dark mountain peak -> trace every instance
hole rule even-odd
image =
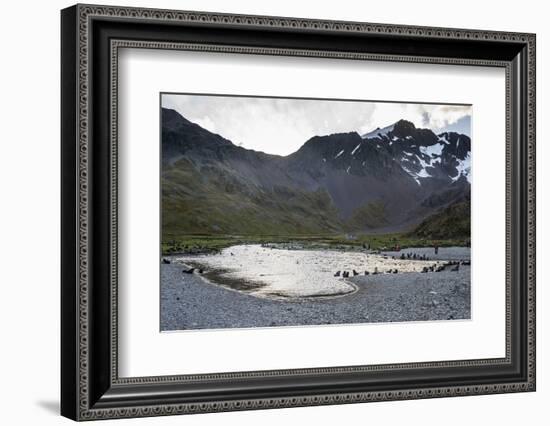
[[[452,144],[456,144],[460,141],[470,144],[471,141],[469,136],[466,135],[461,133],[453,132],[443,132],[438,135],[440,139],[441,138]]]
[[[311,144],[311,145],[316,144],[340,143],[353,142],[360,142],[361,138],[357,132],[344,132],[340,133],[335,133],[327,135],[315,136],[309,139],[304,145]]]
[[[361,136],[364,139],[381,139],[388,138],[391,133],[393,132],[394,128],[394,124],[393,124],[383,128],[378,127],[370,132],[366,133]]]
[[[290,155],[291,157],[305,154],[303,153],[314,154],[314,153],[325,156],[328,155],[334,151],[338,152],[342,149],[345,149],[356,145],[362,141],[362,139],[357,132],[349,132],[347,133],[336,133],[328,135],[318,136],[314,136],[308,140],[294,153]]]
[[[383,128],[378,128],[361,136],[364,139],[374,139],[377,143],[387,141],[391,145],[395,142],[397,147],[399,146],[403,148],[409,145],[420,146],[430,146],[438,142],[438,137],[429,129],[418,128],[411,122],[402,118],[393,124]]]
[[[389,125],[382,128],[378,127],[364,135],[365,136],[370,135],[375,136],[380,133],[385,134],[383,133],[390,132],[403,132],[409,134],[413,132],[416,128],[414,124],[406,119],[401,119]]]
[[[402,119],[398,121],[393,125],[393,134],[398,137],[405,137],[410,135],[412,136],[415,132],[417,129],[415,125],[412,122]]]
[[[400,120],[394,125],[393,136],[399,138],[407,140],[414,140],[414,144],[420,146],[430,146],[438,143],[438,138],[436,134],[431,130],[427,128],[417,128],[413,123],[406,120]]]
[[[203,128],[199,125],[188,120],[174,109],[162,108],[161,114],[162,128],[162,154],[164,162],[172,162],[182,157],[186,152],[194,150],[211,151],[217,151],[223,147],[233,147],[234,145],[228,140]]]
[[[383,128],[378,127],[375,129],[361,136],[364,139],[386,139],[390,140],[395,139],[404,139],[408,137],[412,137],[416,135],[419,131],[412,122],[402,119],[401,119],[396,122]]]
[[[189,124],[191,123],[175,110],[174,109],[166,108],[163,107],[161,113],[162,111],[162,122],[164,126],[170,126],[168,125],[173,124],[184,123]]]
[[[186,132],[196,135],[200,135],[204,137],[211,137],[219,143],[232,144],[232,142],[217,134],[211,132],[197,124],[188,120],[175,110],[174,109],[162,108],[162,123],[163,131],[173,131],[181,133]]]

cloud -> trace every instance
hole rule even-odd
[[[405,118],[419,127],[426,127],[436,130],[443,129],[471,113],[471,107],[439,105],[388,103],[378,102],[264,98],[225,96],[162,94],[162,106],[174,109],[191,121],[238,144],[250,149],[281,155],[287,155],[295,151],[313,136],[355,131],[362,134],[379,127],[383,127]]]
[[[377,127],[383,127],[392,124],[400,119],[404,119],[410,121],[417,127],[430,129],[437,133],[456,122],[463,117],[471,115],[471,106],[453,105],[411,104],[381,103],[375,103],[375,110],[368,124],[370,126],[369,131]]]

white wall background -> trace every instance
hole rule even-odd
[[[0,85],[0,278],[0,394],[2,423],[7,425],[28,424],[69,424],[68,420],[58,416],[59,392],[59,203],[59,62],[59,10],[73,3],[56,0],[47,1],[11,1],[2,5]],[[550,194],[544,187],[550,185],[550,170],[545,163],[550,156],[544,118],[550,114],[548,83],[550,72],[550,34],[544,2],[538,0],[510,1],[488,1],[464,0],[460,2],[389,0],[385,2],[269,0],[265,1],[241,0],[150,0],[114,1],[104,0],[102,4],[120,4],[136,6],[392,23],[533,32],[537,33],[538,179],[538,389],[535,393],[349,405],[147,419],[119,420],[120,424],[138,424],[239,425],[309,423],[319,425],[350,423],[429,425],[466,425],[487,422],[500,425],[547,424],[550,395],[550,314],[550,293],[546,287],[549,277],[544,261],[550,256],[549,235]]]

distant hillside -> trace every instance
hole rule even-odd
[[[361,136],[355,132],[312,137],[293,154],[283,157],[245,149],[187,120],[174,110],[162,109],[162,221],[163,239],[185,234],[322,234],[348,231],[361,232],[378,229],[404,230],[452,204],[470,198],[470,137],[454,133],[434,134],[430,129],[418,129],[410,122],[401,120],[392,125]]]
[[[167,238],[183,234],[210,234],[214,233],[233,234],[259,234],[276,235],[333,233],[342,228],[337,212],[327,192],[323,190],[307,191],[275,184],[268,190],[257,187],[253,184],[243,182],[238,173],[229,167],[215,168],[208,166],[197,168],[189,161],[182,159],[162,174],[162,193],[163,203],[162,210],[163,232]]]
[[[412,234],[418,237],[430,239],[435,239],[470,238],[471,214],[471,205],[470,200],[466,201],[455,203],[434,214],[421,222]]]

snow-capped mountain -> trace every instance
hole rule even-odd
[[[471,142],[468,136],[451,132],[446,132],[438,135],[424,131],[427,129],[416,129],[412,123],[403,120],[382,129],[377,129],[361,136],[368,143],[374,143],[378,149],[384,149],[395,155],[397,160],[401,162],[401,166],[420,186],[422,178],[449,176],[454,181],[464,176],[471,184]],[[351,152],[352,156],[361,148],[361,143]]]
[[[471,177],[471,141],[468,136],[451,132],[437,135],[428,129],[419,129],[405,119],[363,135],[353,132],[312,137],[293,154],[283,157],[245,149],[190,122],[173,110],[163,109],[162,149],[163,155],[163,223],[169,226],[171,213],[185,211],[202,213],[198,223],[188,225],[194,229],[219,229],[226,232],[252,232],[280,230],[284,232],[322,232],[339,230],[404,229],[413,226],[432,214],[454,203],[469,200]],[[190,229],[178,229],[179,233]]]

